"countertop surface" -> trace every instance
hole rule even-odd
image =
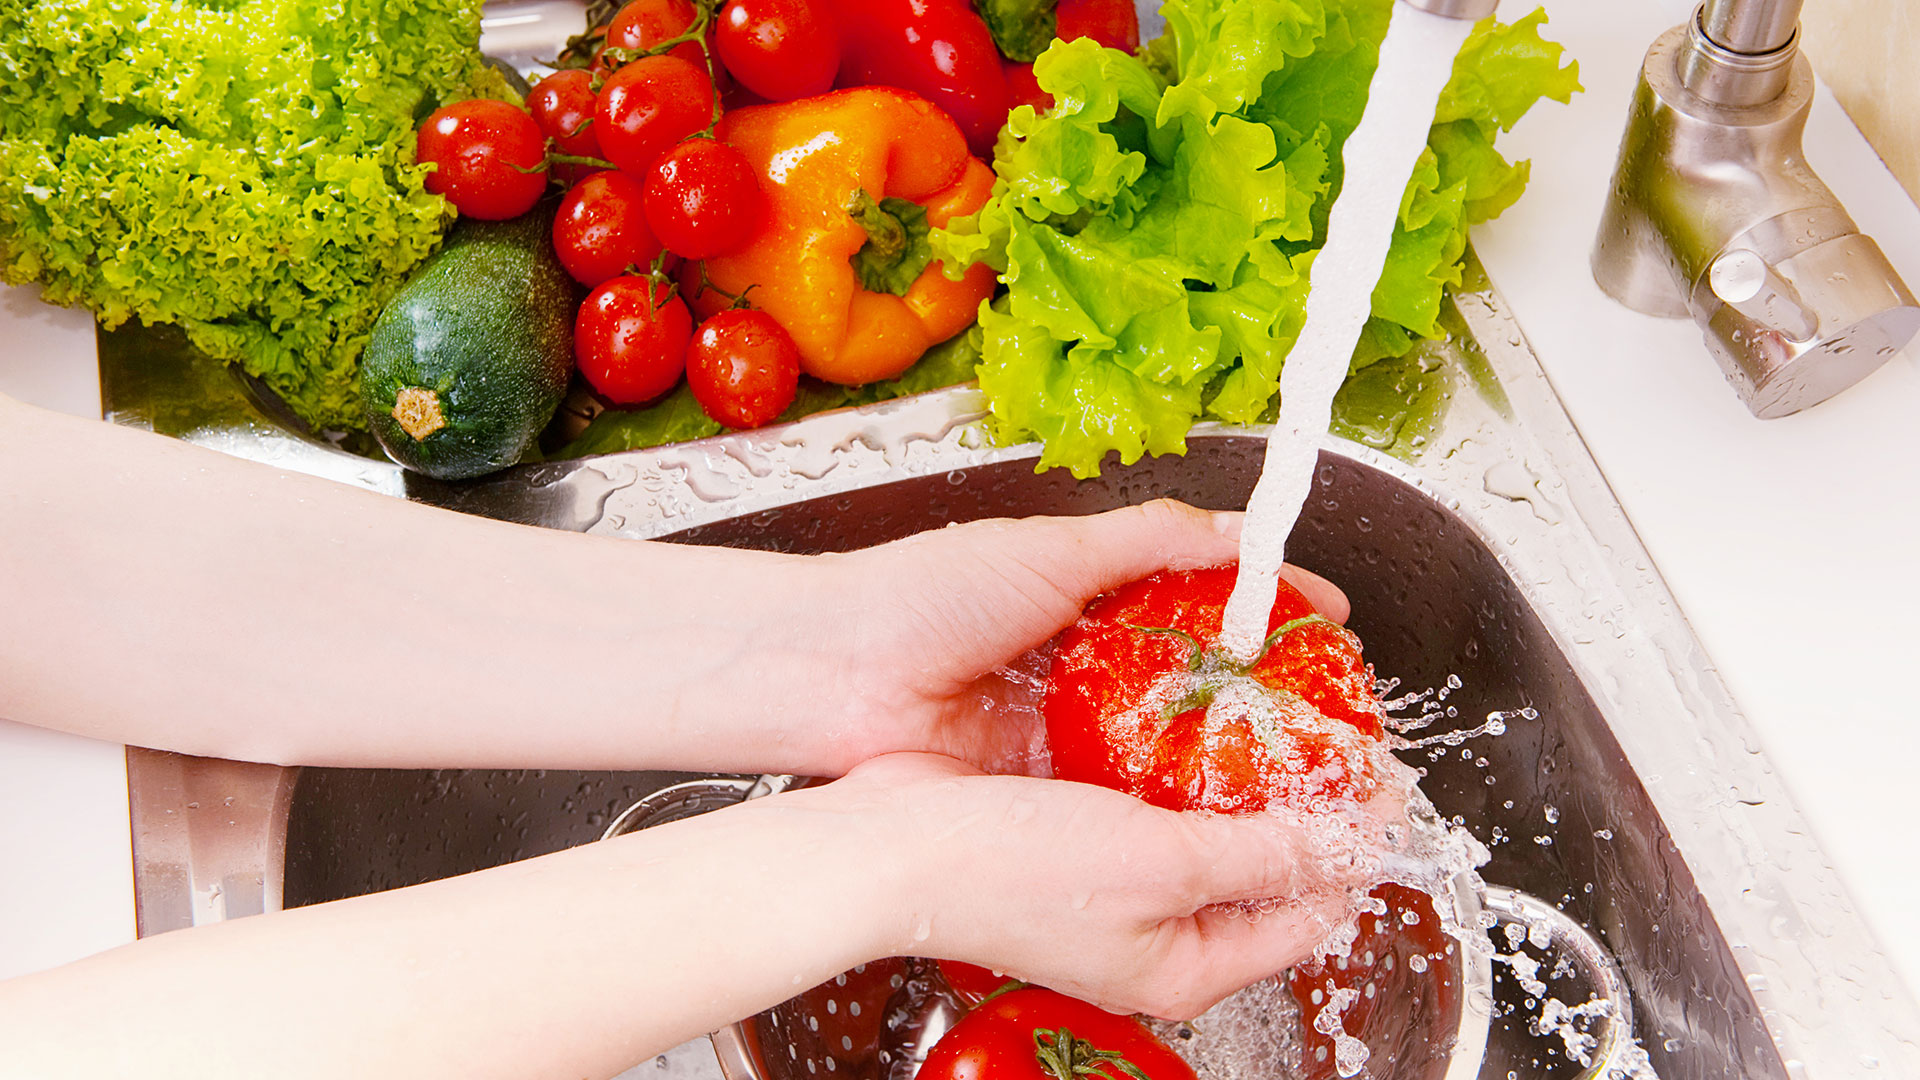
[[[1549,32],[1579,59],[1586,91],[1569,107],[1543,106],[1501,145],[1509,155],[1533,158],[1533,185],[1518,206],[1474,235],[1476,245],[1625,510],[1892,964],[1909,987],[1920,987],[1920,863],[1902,826],[1914,778],[1899,745],[1920,712],[1894,684],[1920,651],[1920,574],[1913,555],[1920,530],[1920,451],[1910,433],[1920,410],[1920,362],[1913,347],[1857,387],[1812,410],[1780,421],[1754,421],[1726,385],[1691,322],[1642,317],[1612,303],[1592,284],[1586,259],[1641,56],[1659,32],[1686,19],[1693,4],[1679,0],[1548,0]],[[0,978],[51,966],[133,939],[124,762],[120,748],[0,722],[0,862],[12,887],[0,891]],[[98,415],[91,322],[84,314],[39,305],[32,289],[0,289],[0,393],[77,414]],[[1824,89],[1808,126],[1807,156],[1910,283],[1920,284],[1920,214]]]

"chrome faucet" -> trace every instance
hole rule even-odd
[[[1595,281],[1613,298],[1639,312],[1669,317],[1693,316],[1725,374],[1755,417],[1780,417],[1823,401],[1874,372],[1920,331],[1920,306],[1872,238],[1862,235],[1837,198],[1804,161],[1801,140],[1814,89],[1811,67],[1798,50],[1801,0],[1704,0],[1690,22],[1664,33],[1647,52],[1591,260]]]

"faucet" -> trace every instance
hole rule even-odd
[[[1661,34],[1646,54],[1591,259],[1595,281],[1614,299],[1643,314],[1693,318],[1722,369],[1751,412],[1760,419],[1784,416],[1823,401],[1871,374],[1920,331],[1920,305],[1872,239],[1864,235],[1804,159],[1801,139],[1815,89],[1811,67],[1798,50],[1801,0],[1703,0],[1690,22]]]

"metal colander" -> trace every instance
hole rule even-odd
[[[911,1080],[929,1051],[964,1012],[931,960],[893,957],[857,967],[710,1036],[726,1080]],[[1482,1069],[1494,1006],[1492,962],[1485,952],[1452,947],[1444,961],[1422,972],[1378,960],[1358,986],[1366,997],[1394,1004],[1367,1009],[1351,1034],[1369,1049],[1364,1074],[1379,1080],[1472,1080]],[[1189,1024],[1150,1021],[1150,1026],[1194,1067],[1198,1080],[1318,1080],[1340,1075],[1323,1042],[1311,1042],[1284,974],[1243,990]],[[1609,955],[1579,924],[1555,908],[1514,889],[1470,886],[1463,878],[1453,888],[1454,915],[1462,925],[1486,925],[1502,938],[1558,948],[1562,967],[1576,968],[1605,1004],[1587,1027],[1586,1060],[1564,1070],[1540,1069],[1539,1074],[1605,1078],[1633,1045],[1625,984]],[[765,776],[699,779],[657,791],[629,807],[606,829],[607,838],[803,785],[803,777]]]

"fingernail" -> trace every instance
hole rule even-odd
[[[1216,511],[1211,514],[1212,527],[1219,535],[1231,541],[1239,542],[1242,534],[1244,513],[1236,511]]]

